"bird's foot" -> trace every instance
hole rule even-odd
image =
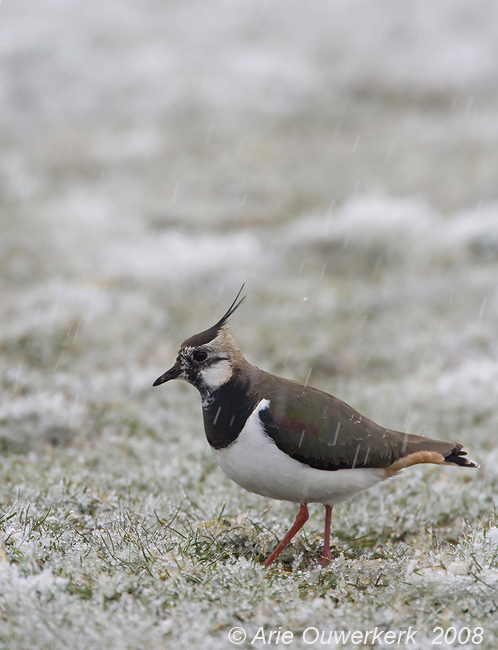
[[[324,549],[322,555],[322,556],[319,562],[320,566],[324,567],[330,565],[335,558],[332,554],[329,549]]]

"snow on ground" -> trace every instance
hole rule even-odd
[[[245,629],[248,647],[259,629],[294,631],[293,648],[305,647],[303,630],[417,630],[417,648],[431,648],[436,626],[474,635],[458,647],[497,648],[498,534],[495,503],[497,486],[498,278],[498,9],[492,0],[393,3],[387,0],[328,3],[160,1],[103,3],[18,0],[0,7],[0,271],[2,328],[0,334],[0,646],[8,648],[233,648],[227,633],[234,625]],[[275,570],[266,572],[258,564],[293,521],[296,507],[247,494],[224,478],[211,457],[203,432],[199,397],[185,384],[152,389],[151,382],[172,364],[180,341],[217,321],[244,281],[248,298],[231,323],[245,356],[260,367],[331,391],[385,426],[462,442],[482,467],[477,471],[418,467],[334,510],[335,563],[318,570],[324,509],[314,506],[308,524]]]

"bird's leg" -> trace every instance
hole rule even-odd
[[[327,505],[325,506],[326,512],[325,522],[324,543],[322,557],[320,563],[323,566],[329,564],[333,559],[330,549],[331,520],[333,506]]]
[[[265,567],[269,567],[275,560],[309,518],[308,508],[306,503],[302,503],[294,523],[288,532],[271,554],[263,563]]]

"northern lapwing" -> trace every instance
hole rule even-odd
[[[175,364],[152,384],[157,386],[173,379],[183,379],[197,388],[201,395],[205,433],[219,465],[232,480],[247,490],[266,497],[300,503],[300,509],[293,526],[263,563],[267,567],[271,565],[290,541],[308,519],[308,502],[322,503],[326,510],[324,543],[321,563],[325,564],[333,559],[330,549],[331,514],[333,506],[398,473],[401,469],[422,463],[430,463],[475,468],[479,465],[465,458],[466,453],[460,443],[446,442],[384,428],[359,413],[343,401],[317,389],[270,374],[249,363],[243,356],[227,325],[229,319],[246,297],[239,299],[243,286],[228,310],[217,323],[208,329],[187,339],[181,344]]]

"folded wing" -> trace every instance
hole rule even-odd
[[[404,467],[420,463],[450,464],[471,467],[478,466],[465,458],[466,453],[458,443],[446,442],[387,429],[364,417],[346,403],[321,391],[288,381],[285,387],[272,395],[268,395],[269,405],[259,413],[266,434],[271,437],[279,449],[293,458],[314,468],[331,471],[350,468],[385,468],[393,473]]]

